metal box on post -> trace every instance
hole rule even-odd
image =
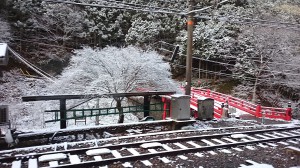
[[[4,66],[8,64],[8,60],[9,58],[7,53],[7,49],[8,47],[6,43],[0,43],[0,66]]]
[[[171,118],[177,120],[186,120],[190,119],[190,96],[186,95],[176,94],[175,95],[171,95]]]
[[[214,99],[208,98],[201,98],[199,99],[198,100],[198,118],[202,120],[209,120],[213,119],[214,115]]]

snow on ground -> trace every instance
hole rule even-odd
[[[91,62],[99,56],[108,57],[112,55],[121,57],[116,58],[111,63],[111,59],[107,60],[95,60],[98,61],[108,61],[108,63],[102,65],[111,70],[124,67],[126,68],[139,67],[142,73],[137,77],[143,77],[140,85],[147,87],[147,83],[150,88],[161,90],[171,89],[178,84],[170,78],[171,74],[168,70],[170,68],[168,63],[162,61],[161,56],[152,51],[144,51],[131,47],[118,49],[113,47],[108,47],[104,49],[92,51],[91,49],[81,50],[76,51],[77,55],[75,55],[70,64],[71,64],[54,83],[40,79],[34,78],[30,78],[23,76],[20,70],[13,70],[8,72],[4,72],[4,76],[0,80],[0,105],[9,105],[11,127],[22,131],[53,130],[59,128],[59,122],[53,123],[45,123],[46,120],[54,119],[54,113],[45,113],[44,110],[55,110],[59,109],[59,101],[22,102],[21,97],[24,96],[45,95],[66,94],[103,94],[104,92],[100,86],[106,82],[104,76],[103,71],[99,67],[99,63]],[[118,120],[118,115],[110,115],[106,116],[99,116],[100,124],[115,124]],[[116,107],[116,102],[111,99],[102,99],[101,97],[99,107],[100,108]],[[126,74],[121,74],[121,70],[113,73],[120,76],[115,76],[109,81],[112,83],[118,82],[116,85],[124,83],[121,78],[126,77]],[[139,120],[134,114],[125,114],[125,122],[136,122]],[[67,100],[67,109],[81,102],[83,100]],[[95,99],[93,103],[86,103],[76,108],[95,108]],[[95,125],[95,117],[87,117],[87,126]],[[76,128],[74,120],[69,120],[67,123],[68,128]],[[90,52],[93,56],[92,58],[88,57]],[[127,105],[122,102],[122,107]],[[84,125],[82,122],[77,125]],[[118,64],[118,60],[123,62]],[[133,74],[134,70],[128,77]],[[150,80],[149,85],[147,80]],[[110,64],[114,65],[112,68]],[[139,59],[136,57],[142,57]],[[142,60],[140,63],[138,60]]]
[[[238,168],[275,168],[271,165],[267,164],[260,164],[250,160],[246,160],[247,164],[248,163],[252,165],[242,165]]]

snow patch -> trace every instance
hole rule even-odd
[[[56,161],[64,159],[68,158],[67,157],[67,155],[62,153],[59,153],[55,154],[43,155],[39,157],[39,161],[42,162],[52,161]]]
[[[80,157],[79,159],[78,155],[69,155],[69,157],[71,164],[77,164],[81,162]]]
[[[243,165],[243,164],[238,168],[275,168],[271,165],[267,164],[260,164],[250,160],[246,160],[246,162],[251,164],[253,165]]]
[[[201,153],[198,153],[198,152],[194,154],[196,156],[201,157],[205,156]]]
[[[165,163],[166,164],[167,164],[171,162],[168,158],[164,157],[158,159],[162,161]]]
[[[107,154],[111,153],[111,150],[107,148],[102,148],[100,149],[94,149],[86,151],[86,154],[90,156],[100,155],[103,154]]]
[[[178,155],[179,158],[183,160],[187,160],[189,158],[183,155]]]
[[[158,142],[155,142],[151,143],[145,143],[139,146],[145,149],[150,148],[154,148],[163,146],[162,145],[162,144]]]
[[[245,138],[249,135],[243,134],[233,134],[232,136],[231,134],[231,138],[238,139]]]
[[[148,160],[145,160],[141,161],[145,166],[152,166],[152,163]]]
[[[30,168],[38,168],[38,164],[37,159],[29,159],[28,166]]]
[[[130,164],[132,163],[126,162],[122,164],[123,166],[123,167],[127,168],[131,168],[134,167]]]

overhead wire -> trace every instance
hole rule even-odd
[[[191,57],[194,59],[205,60],[203,61],[214,62],[219,63],[225,65],[234,66],[233,64],[229,64],[221,62],[214,61],[210,60],[197,57]],[[273,64],[282,65],[291,66],[295,66],[299,67],[299,64],[292,64],[284,63],[272,62],[267,63],[270,65]],[[225,58],[242,59],[237,57],[224,55],[225,56],[221,56]],[[244,60],[252,61],[256,62],[260,62],[261,61],[251,59],[249,58],[241,58]],[[170,46],[174,46],[172,47],[178,46],[176,45],[162,41],[158,41],[160,42],[168,45]],[[162,50],[169,52],[174,52],[163,48],[162,48]],[[187,55],[182,54],[179,55],[187,57],[185,56]],[[265,63],[267,62],[262,62]]]
[[[13,38],[13,40],[20,41],[29,42],[41,45],[52,47],[62,48],[74,50],[75,48],[66,47],[57,45],[44,43],[30,40],[26,39],[27,40],[23,39]]]
[[[129,10],[145,12],[156,13],[172,14],[181,15],[186,15],[186,13],[185,12],[175,11],[171,11],[174,9],[165,9],[163,10],[158,7],[154,7],[152,10],[153,7],[152,7],[148,9],[131,6],[130,6],[123,4],[123,6],[117,6],[110,4],[111,5],[107,4],[103,5],[99,4],[97,4],[81,3],[68,1],[56,0],[46,0],[46,2],[51,3],[59,3],[75,5],[84,6],[95,7],[106,8],[110,8],[124,10]]]
[[[233,79],[242,79],[244,81],[254,82],[256,79],[257,78],[246,77],[242,77],[237,75],[224,73],[220,72],[209,71],[204,69],[198,68],[192,68],[193,71],[197,71],[201,70],[199,71],[207,73],[210,74],[212,74],[220,76],[229,77],[236,77]],[[270,80],[263,79],[259,79],[258,77],[258,81],[267,82],[272,82],[274,84],[278,84],[293,85],[300,86],[300,83],[286,82],[278,82]],[[173,63],[171,64],[179,67],[182,68],[187,68],[185,67],[187,66],[183,65]]]
[[[15,57],[26,65],[34,71],[45,78],[52,82],[54,82],[53,77],[44,71],[37,67],[33,64],[28,61],[12,49],[9,46],[8,49]]]

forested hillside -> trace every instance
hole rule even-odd
[[[43,69],[54,75],[58,75],[68,63],[75,49],[81,49],[85,46],[102,48],[108,46],[122,47],[132,45],[138,46],[145,50],[150,49],[159,51],[163,54],[168,53],[160,51],[161,47],[173,50],[173,45],[180,45],[180,56],[172,66],[174,77],[185,75],[181,67],[185,65],[186,43],[187,36],[186,23],[186,14],[188,5],[186,0],[168,0],[164,1],[152,0],[118,0],[101,1],[79,0],[70,2],[94,4],[100,7],[72,5],[73,4],[52,3],[41,0],[1,0],[0,35],[0,40],[8,43],[11,47]],[[194,60],[194,78],[200,77],[199,72],[203,73],[202,78],[217,76],[217,78],[230,78],[239,81],[239,85],[235,87],[234,92],[242,98],[255,97],[263,99],[275,106],[282,106],[286,101],[299,99],[300,86],[299,82],[300,78],[300,2],[296,0],[230,0],[225,3],[218,4],[219,0],[197,0],[194,9],[199,9],[212,6],[206,10],[195,13],[194,42],[194,57],[199,58]],[[169,43],[168,47],[160,45],[160,41]],[[137,7],[142,10],[129,10]],[[17,68],[11,65],[11,69]]]

